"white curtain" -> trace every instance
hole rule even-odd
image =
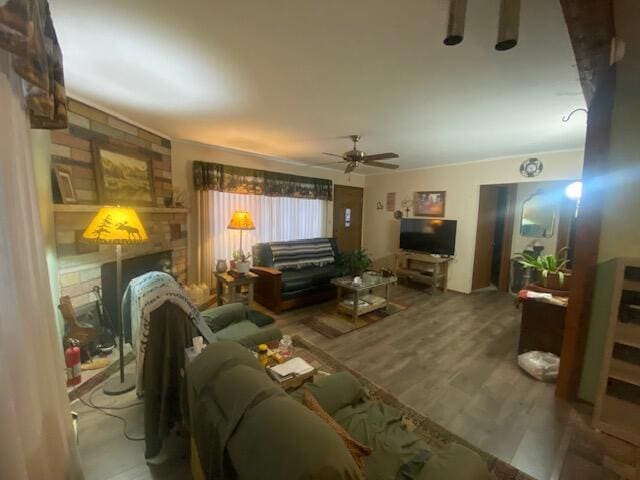
[[[208,191],[210,219],[210,233],[212,240],[214,262],[218,259],[230,259],[233,251],[240,248],[240,231],[226,229],[234,211],[245,210],[249,212],[256,228],[254,230],[242,232],[242,247],[245,252],[251,252],[251,248],[255,243],[275,241],[285,241],[326,236],[327,202],[324,200],[237,194],[214,191]]]
[[[65,384],[63,356],[55,324],[45,256],[44,240],[39,215],[34,171],[30,148],[29,124],[24,105],[20,82],[11,69],[8,53],[0,51],[0,419],[2,439],[0,443],[0,477],[15,480],[62,480],[83,478],[73,437],[69,407]]]

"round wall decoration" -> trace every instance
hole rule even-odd
[[[543,168],[543,162],[536,158],[529,158],[521,163],[520,168],[520,173],[525,177],[533,177],[537,176],[542,172]]]
[[[402,211],[398,210],[396,210],[393,215],[395,219],[399,220],[402,219],[403,215]]]

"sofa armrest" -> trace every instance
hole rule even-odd
[[[256,281],[254,294],[256,301],[273,311],[280,314],[281,308],[282,278],[282,272],[276,269],[265,267],[252,267],[250,271],[259,276]]]
[[[282,271],[272,268],[268,267],[254,266],[255,267],[251,267],[251,272],[252,272],[260,276],[280,276],[282,275]]]

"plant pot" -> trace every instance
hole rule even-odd
[[[542,280],[537,281],[528,285],[526,288],[530,290],[542,293],[549,293],[555,296],[568,297],[569,293],[571,278],[571,272],[569,271],[564,272],[564,282],[561,286],[558,275],[551,273],[547,276],[546,286]]]
[[[558,274],[554,273],[549,273],[547,278],[546,287],[552,290],[563,291],[570,291],[571,272],[564,272],[564,281],[565,282],[561,283]]]
[[[235,268],[238,273],[247,275],[246,274],[250,272],[250,262],[246,261],[247,262],[240,262],[236,261],[235,264]]]

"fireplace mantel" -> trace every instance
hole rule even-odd
[[[103,205],[71,204],[54,204],[53,209],[54,213],[86,213],[97,212]],[[144,213],[171,214],[176,213],[189,213],[188,208],[175,208],[153,207],[134,207],[138,213]]]

